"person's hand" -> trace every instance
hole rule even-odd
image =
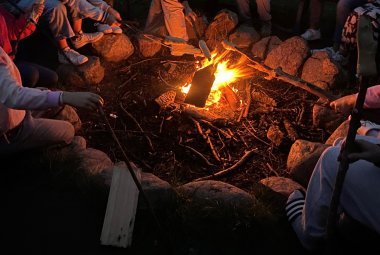
[[[119,26],[121,25],[118,21],[116,17],[110,14],[109,14],[106,19],[105,21],[108,25],[113,26]]]
[[[345,96],[338,99],[330,103],[330,107],[336,112],[338,113],[349,114],[350,112],[353,108],[355,104],[357,95],[356,94],[352,94],[352,95]]]
[[[188,21],[191,22],[195,22],[197,18],[197,15],[196,14],[189,5],[187,1],[185,1],[183,2],[184,8],[185,16]]]
[[[88,92],[63,92],[62,97],[62,103],[70,105],[74,107],[90,110],[96,110],[99,106],[103,106],[104,102],[103,98],[100,96],[94,93]]]
[[[119,12],[114,9],[111,7],[107,10],[107,12],[115,17],[116,17],[117,20],[120,21],[122,20],[122,18]]]
[[[37,23],[39,19],[42,14],[45,7],[45,0],[38,0],[33,4],[32,9],[29,18],[32,22],[36,24]]]
[[[348,160],[349,158],[350,163],[360,160],[365,160],[373,163],[376,164],[380,163],[380,147],[376,144],[363,140],[359,139],[355,141],[355,147],[356,151],[348,155]]]

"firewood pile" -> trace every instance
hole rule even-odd
[[[264,178],[270,176],[288,177],[286,162],[291,145],[298,139],[324,143],[328,133],[322,128],[316,127],[313,123],[313,110],[316,106],[323,107],[324,102],[333,98],[331,90],[336,84],[339,68],[325,56],[319,53],[310,57],[307,46],[299,38],[291,38],[283,42],[275,37],[259,39],[256,32],[251,36],[246,36],[247,30],[236,29],[237,23],[236,17],[228,11],[215,16],[214,22],[203,26],[208,45],[222,53],[225,58],[229,59],[229,64],[245,59],[244,69],[250,68],[250,75],[235,80],[220,89],[221,98],[217,102],[201,109],[184,103],[186,95],[182,90],[191,80],[202,60],[191,56],[169,57],[166,48],[159,49],[156,42],[154,52],[146,53],[149,48],[149,40],[141,41],[141,35],[127,35],[134,38],[141,49],[126,61],[118,64],[108,63],[105,78],[99,86],[99,90],[106,100],[106,111],[118,137],[122,140],[129,157],[145,171],[150,172],[174,185],[186,183],[194,180],[219,179],[244,189]],[[84,124],[84,132],[90,143],[96,144],[109,154],[115,162],[121,158],[101,119],[96,115],[92,115]],[[224,38],[238,49],[230,52],[220,45]],[[309,73],[314,69],[319,76],[318,81]],[[322,65],[325,69],[319,70],[317,65]],[[216,29],[219,25],[226,29]],[[223,30],[223,34],[214,32]]]

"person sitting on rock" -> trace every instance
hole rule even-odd
[[[31,117],[31,110],[42,110],[67,104],[76,107],[94,111],[105,102],[99,95],[89,92],[73,92],[42,90],[34,88],[23,87],[19,71],[5,51],[0,46],[0,148],[0,154],[2,156],[26,150],[45,147],[58,144],[70,144],[74,136],[74,127],[67,121]]]
[[[271,15],[271,11],[270,0],[256,0],[257,10],[260,19],[262,23],[260,31],[261,36],[264,37],[270,36],[272,32]],[[250,6],[250,0],[236,0],[236,3],[238,8],[239,14],[241,21],[245,24],[252,25],[252,18]]]
[[[326,51],[333,60],[344,65],[347,64],[349,53],[354,49],[356,49],[356,40],[357,22],[361,15],[365,15],[369,17],[373,20],[374,31],[376,31],[374,36],[377,41],[378,39],[378,29],[380,21],[378,19],[380,12],[380,0],[339,0],[337,7],[337,21],[333,41],[333,46],[322,49],[322,51]],[[368,39],[371,40],[372,35],[368,35]],[[302,35],[307,41],[309,39]]]
[[[75,1],[69,1],[69,8],[73,8],[73,13],[72,14],[74,19],[78,19],[89,18],[99,22],[94,24],[99,32],[103,32],[105,34],[110,34],[112,33],[117,34],[121,34],[122,32],[119,21],[123,20],[122,19],[121,14],[105,2],[101,0],[77,0]]]
[[[197,48],[192,45],[188,44],[188,36],[186,28],[186,19],[191,19],[195,21],[197,17],[196,15],[190,7],[188,1],[172,0],[152,0],[147,19],[144,31],[148,33],[156,33],[155,29],[164,22],[170,39],[166,43],[171,45],[171,54],[174,56],[181,56],[185,54],[196,55],[201,54],[201,50]]]
[[[87,57],[70,48],[67,40],[70,39],[72,46],[76,49],[78,49],[89,43],[93,43],[101,39],[103,35],[103,32],[85,33],[82,30],[82,19],[77,19],[73,20],[73,24],[71,25],[67,16],[67,10],[65,5],[69,6],[73,6],[76,0],[49,0],[44,3],[45,7],[41,18],[44,18],[48,23],[50,30],[59,49],[58,54],[58,61],[63,64],[67,63],[77,65],[85,64],[88,60]],[[33,7],[35,0],[14,0],[15,3],[23,12],[28,13]]]
[[[42,5],[36,5],[32,15],[34,16],[29,18],[33,20],[33,22],[28,22],[27,18],[23,15],[15,16],[0,6],[0,45],[4,50],[14,61],[20,72],[22,81],[25,86],[30,87],[41,86],[39,87],[54,86],[58,83],[58,75],[54,71],[34,63],[31,63],[23,60],[15,59],[18,41],[28,36],[33,33],[36,27],[35,24],[38,21],[39,17],[42,13],[44,6]]]
[[[288,198],[286,206],[286,211],[288,219],[292,226],[302,245],[309,250],[315,250],[319,248],[325,238],[328,213],[338,168],[339,163],[338,159],[344,139],[339,137],[334,143],[332,147],[327,148],[320,157],[310,178],[306,193],[302,190],[295,190]],[[379,129],[372,133],[366,133],[366,136],[357,136],[356,141],[356,152],[349,155],[350,165],[345,178],[342,192],[340,198],[340,213],[344,213],[365,226],[380,234],[380,215],[378,209],[380,206],[380,201],[376,198],[372,199],[374,194],[380,193],[380,185],[377,184],[380,179],[380,148]],[[334,101],[330,104],[332,108],[339,112],[349,112],[353,107],[356,100],[357,94],[353,94]],[[372,109],[380,109],[380,85],[369,88],[366,97],[364,107]]]

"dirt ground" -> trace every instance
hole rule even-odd
[[[220,163],[215,161],[209,148],[191,120],[182,112],[177,110],[160,112],[153,99],[168,90],[177,90],[194,71],[194,57],[171,57],[166,50],[152,58],[144,59],[136,53],[126,61],[118,64],[103,63],[107,73],[104,79],[97,87],[79,88],[66,87],[65,90],[90,90],[104,96],[106,115],[131,160],[137,163],[144,171],[151,172],[175,187],[228,167],[241,158],[246,150],[258,148],[250,160],[232,174],[220,179],[249,192],[254,192],[256,183],[262,178],[275,175],[287,177],[286,160],[292,141],[286,137],[280,146],[273,146],[265,135],[271,123],[282,127],[284,118],[293,123],[300,139],[323,143],[328,134],[323,130],[312,127],[311,109],[317,98],[302,90],[281,82],[265,80],[262,74],[256,72],[249,81],[253,88],[270,96],[277,101],[277,110],[270,113],[250,114],[247,119],[239,123],[232,121],[221,128],[228,128],[236,135],[236,139],[221,139],[216,132],[210,132],[211,139],[227,160]],[[4,205],[6,216],[2,218],[2,231],[6,236],[2,246],[6,254],[18,254],[21,250],[41,254],[157,254],[168,254],[166,241],[162,240],[152,221],[144,213],[137,219],[134,246],[127,250],[99,246],[99,239],[107,197],[107,187],[96,177],[84,176],[74,171],[75,162],[68,163],[65,158],[55,159],[53,166],[51,162],[40,162],[35,155],[24,155],[27,162],[12,169],[18,157],[6,159],[4,183]],[[270,223],[257,223],[247,228],[237,228],[230,233],[221,227],[222,236],[209,237],[206,230],[200,237],[190,231],[181,229],[173,222],[165,223],[165,228],[175,236],[169,245],[175,254],[244,254],[255,252],[280,252],[284,254],[304,254],[285,219],[281,218]],[[84,124],[79,134],[85,137],[89,146],[102,150],[115,162],[123,159],[122,155],[106,126],[104,119],[97,113],[78,111]],[[28,56],[38,62],[56,67],[56,54],[53,47],[46,47],[44,57],[32,50]],[[180,146],[180,142],[197,149],[216,167],[205,166],[197,156]],[[280,28],[283,22],[277,22],[273,32],[284,39],[292,35]],[[144,131],[140,132],[121,106],[132,115]],[[47,43],[42,34],[38,32],[29,39]],[[154,150],[149,149],[145,135],[152,141]],[[91,54],[91,48],[86,46],[81,52]],[[328,40],[318,42],[314,47],[328,44]],[[206,7],[210,14],[216,10]],[[244,93],[238,94],[244,100]],[[26,41],[24,49],[29,49]],[[175,68],[169,72],[171,65]]]

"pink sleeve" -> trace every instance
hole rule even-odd
[[[376,85],[369,88],[368,88],[365,101],[364,108],[367,108],[376,109],[380,108],[380,85]]]

